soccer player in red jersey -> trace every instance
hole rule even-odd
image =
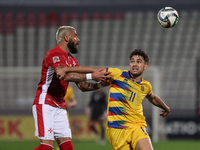
[[[34,150],[53,150],[54,140],[55,138],[61,150],[72,150],[73,146],[71,141],[72,137],[69,123],[66,110],[66,103],[64,98],[69,81],[75,82],[80,90],[86,91],[98,89],[101,83],[94,83],[84,82],[90,79],[100,81],[101,81],[111,77],[107,75],[111,72],[102,72],[102,69],[99,69],[79,66],[77,60],[70,53],[74,54],[78,52],[77,46],[80,41],[77,35],[75,28],[68,26],[62,26],[57,30],[56,37],[57,43],[58,45],[47,53],[43,60],[41,75],[41,79],[38,86],[34,102],[32,107],[33,115],[35,123],[35,135],[40,139],[41,143],[38,147],[34,148]]]

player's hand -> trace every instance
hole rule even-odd
[[[64,79],[66,75],[66,71],[67,67],[65,66],[57,66],[55,69],[55,70],[57,77],[58,78],[62,80],[64,80]]]
[[[104,80],[112,78],[112,76],[107,76],[112,72],[103,72],[104,69],[99,69],[95,70],[92,74],[92,79],[96,81],[104,81]]]
[[[164,109],[160,115],[161,116],[164,118],[165,117],[169,114],[170,110],[170,108],[168,106],[165,110]]]
[[[110,79],[106,79],[102,81],[101,82],[102,86],[105,87],[110,85]]]

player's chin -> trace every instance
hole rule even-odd
[[[139,71],[135,71],[135,70],[130,73],[135,76],[141,75],[140,74],[140,72]]]
[[[134,70],[134,71],[131,72],[135,75],[139,74],[139,72]]]

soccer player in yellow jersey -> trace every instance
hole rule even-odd
[[[151,84],[147,81],[142,78],[143,72],[148,68],[150,59],[148,55],[144,52],[138,49],[133,51],[130,55],[130,70],[121,70],[117,68],[107,68],[106,71],[111,72],[112,77],[110,80],[110,89],[108,99],[107,116],[108,114],[107,121],[107,129],[106,133],[109,141],[111,145],[114,150],[153,150],[152,144],[149,136],[146,130],[146,126],[147,126],[143,112],[142,102],[145,97],[154,105],[163,109],[163,110],[160,116],[164,117],[168,115],[170,109],[157,95],[153,93]]]

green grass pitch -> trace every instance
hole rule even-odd
[[[198,141],[197,139],[196,141],[188,140],[183,141],[179,140],[173,140],[171,141],[167,141],[155,143],[153,143],[154,150],[199,150],[200,148],[200,140]],[[39,145],[39,141],[32,142],[28,141],[0,141],[0,150],[31,150]],[[73,141],[74,149],[75,150],[79,150],[83,149],[88,150],[113,150],[108,142],[107,143],[105,146],[102,146],[96,143],[91,141],[92,142],[84,141],[86,142],[80,141]],[[55,143],[54,149],[52,150],[55,150],[57,145]]]

